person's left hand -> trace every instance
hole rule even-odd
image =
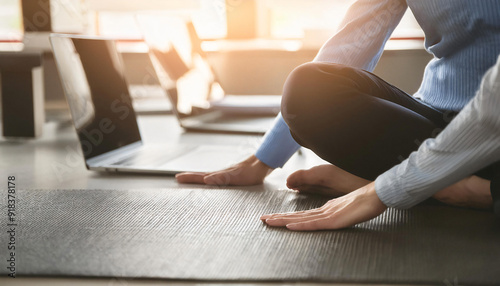
[[[262,215],[261,220],[270,226],[285,227],[291,230],[300,231],[306,231],[328,229],[336,229],[345,228],[374,218],[384,212],[387,208],[380,200],[375,191],[374,182],[369,184],[346,195],[329,201],[320,208],[299,212]]]

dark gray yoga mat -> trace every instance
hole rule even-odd
[[[262,190],[262,186],[242,189],[152,189],[130,190],[18,190],[16,196],[16,269],[18,275],[115,277],[211,280],[266,281],[309,281],[399,283],[500,284],[500,227],[491,213],[432,205],[423,205],[407,211],[389,210],[378,218],[349,229],[337,231],[303,232],[291,232],[284,229],[266,227],[259,219],[260,214],[308,209],[322,205],[327,200],[323,197],[302,195],[286,190]],[[0,268],[3,275],[7,274],[7,191],[2,191],[2,202]]]

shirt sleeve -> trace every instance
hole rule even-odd
[[[337,33],[323,45],[314,61],[337,63],[372,71],[382,54],[384,45],[398,24],[407,8],[406,1],[402,0],[357,0],[349,9],[343,20]],[[256,153],[256,157],[271,168],[282,167],[300,146],[295,142],[290,134],[288,127],[281,115],[277,116],[274,124],[264,137],[262,143]]]
[[[275,120],[272,128],[266,133],[260,146],[255,155],[260,161],[272,168],[282,167],[288,160],[300,147],[295,141],[291,135],[287,125],[280,113]]]
[[[441,133],[434,139],[426,139],[418,150],[412,153],[409,158],[389,170],[378,177],[375,182],[375,186],[377,194],[383,203],[389,207],[402,208],[409,208],[430,197],[438,191],[457,182],[466,177],[500,160],[500,55],[496,63],[484,76],[479,89],[475,96]]]

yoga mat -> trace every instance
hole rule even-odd
[[[154,278],[222,281],[315,281],[336,282],[462,284],[500,284],[500,227],[491,212],[478,211],[435,205],[422,205],[410,210],[389,210],[380,217],[352,228],[337,231],[295,232],[265,226],[259,219],[260,214],[301,210],[320,206],[328,200],[324,197],[299,194],[293,191],[268,189],[259,186],[239,189],[151,189],[129,190],[16,190],[16,276],[66,276]],[[7,221],[7,192],[3,190],[1,200],[0,273],[7,275],[8,244]]]

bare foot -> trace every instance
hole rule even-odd
[[[490,181],[476,176],[470,176],[440,191],[433,196],[436,199],[447,204],[463,207],[483,209],[490,209],[492,206],[492,199],[490,189]]]
[[[369,181],[354,175],[330,164],[326,164],[324,165],[319,165],[307,170],[300,170],[293,173],[287,178],[287,187],[300,192],[316,193],[325,195],[336,196],[344,195],[364,186],[370,183]]]

